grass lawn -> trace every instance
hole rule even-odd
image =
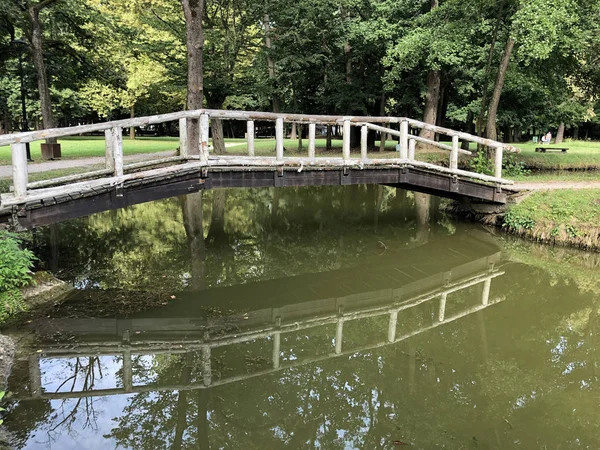
[[[99,170],[103,168],[103,165],[87,165],[87,166],[49,171],[30,173],[28,176],[29,182],[33,182],[46,180],[66,176],[73,175],[90,171]],[[0,178],[0,193],[5,193],[9,192],[9,189],[12,184],[12,178]]]
[[[524,162],[528,169],[533,170],[600,170],[600,142],[586,141],[567,141],[559,145],[550,144],[547,148],[560,147],[566,147],[569,149],[567,153],[554,152],[550,153],[536,153],[535,148],[541,145],[530,142],[519,144],[512,144],[521,149],[521,153],[517,157],[518,160]]]
[[[600,170],[591,170],[587,171],[536,171],[532,172],[528,175],[518,175],[512,176],[509,178],[517,182],[558,182],[562,181],[569,182],[581,182],[590,181],[595,182],[600,181]]]
[[[600,248],[600,190],[595,189],[587,190],[558,190],[538,192],[534,192],[519,203],[510,206],[504,219],[504,226],[512,232],[538,241],[569,244],[587,248]]]

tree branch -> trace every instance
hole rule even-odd
[[[57,1],[58,0],[42,0],[37,4],[33,6],[32,5],[32,9],[37,10],[38,12],[47,7],[51,5]]]

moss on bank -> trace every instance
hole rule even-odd
[[[503,227],[512,233],[535,241],[583,248],[600,250],[600,190],[594,189],[587,190],[559,190],[535,192],[528,196],[519,203],[508,207],[503,223]]]
[[[21,248],[21,242],[17,235],[5,232],[0,232],[0,324],[4,323],[26,308],[21,288],[27,285],[32,279],[31,269],[33,265],[34,255],[28,250]]]

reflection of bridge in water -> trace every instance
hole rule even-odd
[[[471,250],[459,252],[451,248],[441,251],[424,246],[414,250],[409,263],[396,257],[373,269],[363,267],[215,289],[178,295],[178,300],[171,305],[137,314],[127,319],[110,318],[88,319],[54,318],[37,327],[40,334],[63,336],[62,341],[51,340],[41,344],[42,353],[28,357],[30,378],[29,393],[17,393],[20,399],[32,398],[59,399],[171,390],[188,390],[205,389],[269,374],[281,370],[374,349],[399,342],[480,311],[503,299],[490,297],[491,281],[505,273],[497,269],[502,257],[496,248],[473,239]],[[101,355],[122,357],[122,387],[80,390],[65,392],[47,392],[43,390],[41,361],[88,357]],[[132,360],[139,356],[175,355],[177,354],[197,355],[199,374],[195,382],[163,385],[151,384],[135,385]],[[230,376],[215,376],[215,351],[259,342],[269,366],[247,373]],[[331,326],[334,337],[323,354],[288,360],[282,359],[282,339],[294,332],[315,330],[323,326]],[[345,324],[373,319],[381,321],[378,341],[353,345],[344,343]],[[239,307],[230,314],[212,317],[204,310],[200,314],[193,311],[212,305],[229,306],[242,304],[250,298],[262,300],[241,312]],[[417,311],[425,311],[425,320],[416,321]]]

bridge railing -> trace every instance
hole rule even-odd
[[[337,357],[346,356],[395,344],[485,309],[504,300],[502,296],[490,297],[492,280],[505,274],[491,263],[486,270],[452,281],[451,272],[444,275],[442,286],[405,299],[400,299],[398,290],[385,290],[390,303],[346,311],[341,305],[337,313],[321,314],[300,319],[286,320],[277,316],[273,323],[245,330],[240,328],[225,334],[221,332],[211,334],[207,328],[202,339],[193,338],[193,332],[179,340],[168,339],[162,340],[154,335],[149,342],[139,341],[132,342],[128,331],[125,342],[80,342],[67,349],[62,345],[45,348],[42,355],[38,353],[29,357],[29,372],[30,376],[29,395],[18,398],[23,399],[33,398],[60,399],[169,390],[205,389],[267,375],[281,370],[299,367]],[[54,360],[69,358],[122,355],[123,388],[94,389],[93,385],[88,390],[60,392],[45,392],[43,388],[41,362],[43,354],[44,359]],[[134,355],[169,355],[194,353],[202,356],[197,365],[201,367],[201,380],[185,385],[135,385],[132,368]],[[271,358],[270,367],[245,374],[213,378],[213,352],[218,349],[260,341],[268,342],[271,347]],[[302,331],[309,335],[311,330],[330,325],[335,325],[335,345],[320,355],[304,357],[297,360],[282,361],[282,339],[285,335]],[[344,347],[344,325],[353,320],[387,318],[387,327],[381,329],[381,337],[375,342]],[[430,323],[423,323],[414,329],[404,330],[398,320],[400,313],[414,310],[427,303],[433,303],[435,314],[429,317]],[[454,303],[450,297],[475,287],[481,287],[476,304],[458,302]],[[454,312],[448,315],[447,307],[453,306]],[[375,295],[382,296],[382,291],[375,291]]]
[[[302,168],[311,166],[350,167],[362,168],[371,166],[408,165],[501,185],[513,182],[502,178],[502,161],[503,151],[518,152],[516,148],[502,143],[403,117],[382,117],[286,114],[202,109],[70,127],[41,130],[0,136],[0,146],[11,145],[14,198],[25,198],[31,190],[98,178],[109,178],[108,184],[115,185],[140,176],[129,172],[149,167],[174,163],[185,163],[197,166],[289,166]],[[101,131],[105,132],[105,168],[85,173],[30,183],[28,179],[26,152],[26,143],[45,139],[79,135]],[[122,129],[162,123],[178,121],[180,134],[179,155],[124,165],[123,154]],[[246,121],[248,156],[209,155],[210,119]],[[460,140],[474,143],[495,149],[494,176],[458,169],[458,154],[472,154],[460,148]],[[341,157],[316,158],[316,125],[337,125],[343,127]],[[291,157],[284,154],[284,123],[308,124],[308,151],[306,157]],[[368,130],[384,133],[398,137],[399,158],[370,158],[368,154]],[[275,123],[275,157],[255,156],[255,121],[270,121]],[[449,152],[448,167],[428,163],[415,159],[417,144],[433,146]],[[351,130],[352,126],[361,128],[360,158],[351,158]],[[421,129],[451,138],[451,145],[424,138],[411,133],[411,129],[415,131]],[[197,144],[190,141],[189,127],[192,123],[199,128]],[[390,127],[397,126],[397,130]]]

